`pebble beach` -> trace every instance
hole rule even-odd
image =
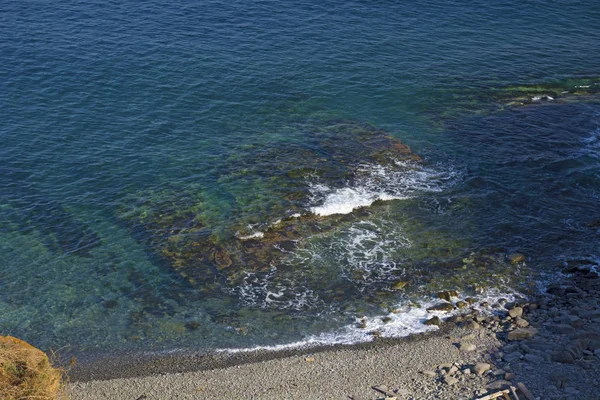
[[[76,370],[70,390],[73,399],[212,399],[217,398],[250,399],[481,399],[503,393],[525,399],[596,399],[600,369],[600,280],[594,271],[567,266],[568,275],[560,284],[550,284],[544,291],[525,300],[504,304],[489,315],[468,311],[461,315],[448,318],[437,331],[394,340],[383,339],[362,345],[300,350],[285,354],[254,353],[244,357],[222,357],[196,362],[197,371],[193,371],[195,363],[188,357],[169,357],[134,363],[123,360],[92,368]],[[187,369],[187,372],[151,373],[155,371]],[[116,373],[129,378],[111,378]]]

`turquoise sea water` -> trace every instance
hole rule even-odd
[[[327,1],[81,2],[3,1],[0,16],[0,333],[18,336],[45,349],[60,348],[78,354],[141,350],[240,348],[307,341],[368,341],[374,329],[390,336],[418,331],[428,313],[413,303],[427,304],[438,289],[457,289],[463,294],[526,291],[526,281],[546,279],[569,261],[592,265],[599,263],[600,130],[600,6],[595,1],[401,2]],[[406,143],[423,161],[400,154],[392,161],[373,155],[396,144],[390,138]],[[527,256],[526,264],[510,265],[505,256],[518,250]],[[396,310],[387,324],[377,318]],[[403,290],[392,290],[397,282],[408,282]],[[368,316],[366,329],[356,319]]]

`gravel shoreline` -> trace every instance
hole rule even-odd
[[[514,387],[513,398],[528,399],[527,394],[516,386],[521,383],[534,394],[531,398],[558,399],[598,399],[600,367],[600,281],[596,273],[572,266],[568,271],[570,275],[558,284],[549,286],[546,293],[521,302],[496,304],[496,314],[491,316],[468,310],[464,315],[451,317],[435,332],[416,335],[403,339],[377,339],[373,342],[359,345],[304,349],[286,352],[262,352],[245,354],[204,356],[169,356],[146,360],[114,359],[73,371],[70,391],[73,399],[211,399],[215,398],[254,399],[477,399]]]

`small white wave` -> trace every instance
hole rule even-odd
[[[379,200],[385,201],[399,199],[406,199],[412,197],[418,193],[429,192],[440,192],[452,181],[456,178],[457,174],[455,170],[438,170],[434,168],[426,167],[414,162],[397,162],[395,166],[369,165],[361,165],[356,172],[356,179],[346,187],[340,188],[332,188],[325,184],[318,182],[310,183],[309,188],[314,206],[310,207],[311,212],[320,216],[326,216],[336,214],[347,214],[358,208],[368,206]]]
[[[536,102],[537,101],[545,100],[552,101],[554,100],[554,98],[548,95],[542,95],[540,96],[536,96],[532,97],[532,101]]]
[[[259,231],[258,231],[249,235],[243,236],[237,236],[238,239],[242,240],[259,239],[264,237],[264,233]]]
[[[378,316],[357,318],[355,323],[345,326],[338,330],[309,336],[302,340],[289,343],[267,346],[257,346],[245,348],[232,348],[218,349],[217,352],[240,353],[259,351],[278,351],[303,348],[308,348],[326,345],[349,345],[373,341],[376,336],[390,338],[404,337],[438,329],[435,325],[424,325],[424,321],[440,313],[428,312],[426,309],[437,302],[431,301],[423,303],[421,307],[416,307],[404,305],[399,305],[395,312]],[[494,311],[489,307],[485,308],[479,304],[486,302],[494,305],[501,297],[510,302],[516,299],[515,293],[506,293],[493,289],[478,298],[479,302],[471,307],[485,313],[490,313]],[[450,313],[445,313],[444,318],[461,313],[460,309]]]
[[[285,276],[277,276],[278,269],[274,267],[264,273],[247,272],[239,285],[225,290],[228,294],[233,295],[240,299],[241,303],[247,306],[259,307],[265,309],[269,308],[302,310],[308,308],[315,308],[323,304],[313,290],[297,283]]]

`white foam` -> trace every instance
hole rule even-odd
[[[408,305],[398,305],[397,310],[393,313],[371,317],[357,318],[355,323],[343,327],[335,331],[307,336],[305,339],[293,342],[268,346],[257,346],[245,348],[232,348],[218,349],[217,352],[238,353],[261,351],[278,351],[328,345],[348,345],[373,341],[376,336],[372,333],[377,331],[377,336],[391,338],[405,337],[411,335],[439,329],[435,326],[422,324],[428,319],[440,313],[425,310],[436,303],[436,301],[423,302],[421,307],[415,307]],[[515,293],[507,293],[493,289],[478,298],[479,304],[486,302],[494,305],[501,297],[512,302],[516,298]],[[472,307],[484,313],[492,313],[492,309],[476,305]],[[461,313],[460,309],[450,313],[444,313],[444,318]]]
[[[309,188],[314,206],[310,207],[311,212],[320,216],[326,216],[336,214],[347,214],[360,207],[369,206],[378,200],[389,201],[389,200],[410,198],[419,193],[430,192],[440,192],[452,181],[456,178],[457,174],[454,170],[438,170],[434,168],[426,167],[414,162],[398,162],[393,166],[371,165],[360,165],[355,174],[356,178],[345,187],[339,188],[333,188],[319,182],[309,182]]]
[[[259,231],[258,231],[249,235],[243,236],[237,236],[238,239],[242,240],[259,239],[264,237],[264,233]]]
[[[281,277],[277,276],[278,271],[276,267],[272,267],[270,270],[264,273],[246,272],[242,283],[234,287],[227,289],[223,289],[229,294],[238,297],[244,305],[268,309],[268,308],[302,310],[301,309],[322,307],[323,303],[312,289],[296,283],[287,277],[283,276]]]
[[[391,221],[383,220],[369,220],[367,221],[356,221],[352,225],[337,232],[330,238],[307,242],[304,247],[295,250],[284,262],[298,271],[298,266],[313,266],[307,269],[319,268],[325,265],[332,266],[337,269],[336,275],[353,282],[358,290],[363,291],[374,283],[388,282],[397,278],[403,273],[402,266],[398,264],[399,257],[398,253],[412,246],[411,242],[405,235],[400,226]]]
[[[536,101],[545,100],[553,101],[554,99],[554,98],[548,95],[543,95],[539,96],[536,96],[532,97],[532,101]]]

